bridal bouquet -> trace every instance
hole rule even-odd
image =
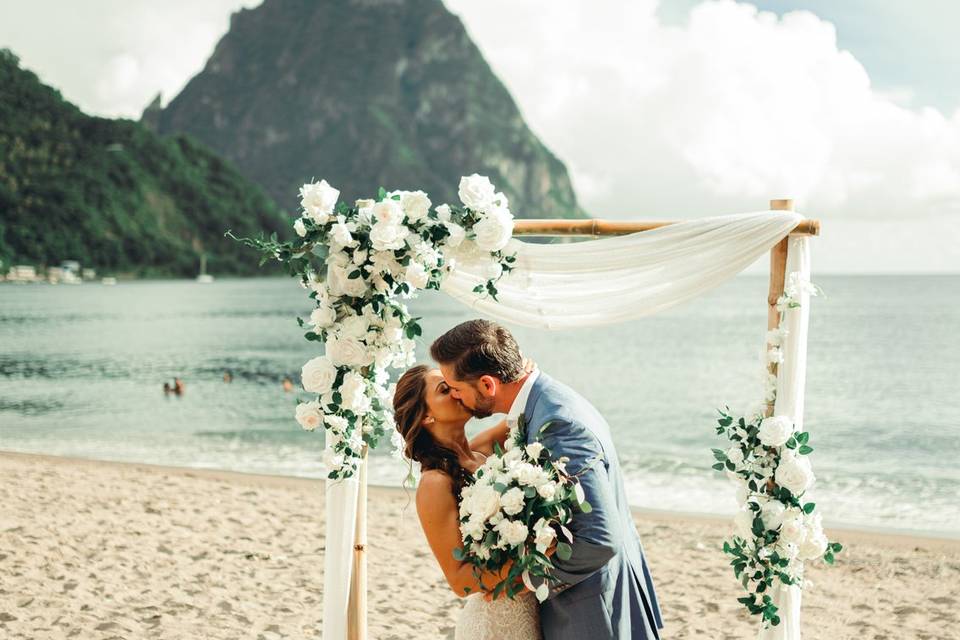
[[[565,467],[568,458],[551,459],[549,453],[538,440],[526,445],[526,426],[521,415],[518,425],[511,430],[503,450],[496,446],[496,450],[474,474],[474,481],[463,489],[460,507],[460,528],[464,546],[453,551],[455,558],[473,564],[477,575],[482,571],[500,571],[509,561],[513,563],[506,578],[492,588],[494,598],[505,592],[511,599],[526,586],[541,602],[548,597],[553,565],[547,552],[556,543],[556,556],[563,560],[571,558],[573,536],[567,527],[576,509],[585,513],[591,510],[576,476],[568,474]],[[548,422],[538,431],[538,436],[550,427]],[[533,578],[537,578],[540,585],[535,585]]]
[[[306,431],[323,427],[328,443],[323,459],[330,479],[350,478],[357,471],[364,447],[374,448],[387,431],[393,432],[395,453],[403,444],[392,424],[388,368],[407,368],[414,360],[415,338],[422,330],[404,302],[420,290],[437,289],[457,262],[479,264],[483,280],[473,291],[496,298],[499,278],[513,268],[515,257],[504,252],[513,232],[513,217],[506,198],[486,177],[475,174],[461,178],[457,192],[462,204],[434,206],[424,191],[379,191],[375,199],[361,199],[351,205],[340,200],[340,192],[324,180],[304,185],[300,191],[302,215],[292,224],[298,239],[291,242],[278,241],[276,235],[255,239],[231,237],[263,252],[261,263],[273,258],[281,262],[309,293],[314,305],[308,319],[297,318],[307,340],[324,343],[325,353],[309,360],[302,368],[302,385],[314,398],[297,406],[296,419]]]

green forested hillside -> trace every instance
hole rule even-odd
[[[74,259],[105,274],[170,275],[196,275],[202,252],[207,254],[207,271],[214,274],[262,274],[248,249],[222,235],[227,228],[242,236],[274,230],[288,236],[288,222],[275,203],[222,159],[188,136],[163,137],[130,120],[114,120],[88,116],[62,98],[59,92],[42,84],[35,74],[20,67],[17,57],[8,50],[0,50],[0,257],[6,266],[14,263],[58,265],[62,260]]]

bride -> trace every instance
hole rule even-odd
[[[512,599],[504,596],[492,601],[485,593],[506,577],[511,565],[504,566],[499,573],[485,572],[475,576],[473,565],[454,559],[453,551],[463,545],[459,525],[459,509],[460,493],[472,474],[493,451],[494,441],[503,446],[509,431],[505,420],[470,440],[466,438],[464,427],[471,415],[461,402],[452,396],[440,370],[418,365],[405,372],[398,382],[394,396],[394,411],[397,427],[404,440],[404,452],[407,458],[421,464],[421,476],[416,495],[418,515],[429,544],[452,590],[460,597],[467,598],[456,629],[456,640],[541,640],[539,606],[532,592],[523,590]]]

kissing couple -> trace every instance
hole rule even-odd
[[[403,439],[405,457],[420,464],[421,476],[415,497],[422,529],[452,591],[466,600],[455,633],[456,640],[551,640],[658,639],[663,623],[652,579],[630,510],[609,425],[587,399],[524,360],[516,340],[506,328],[487,320],[471,320],[458,325],[435,340],[429,351],[439,368],[417,365],[406,371],[397,383],[393,401],[396,427]],[[501,592],[494,597],[493,586],[507,578],[508,566],[499,571],[480,571],[454,553],[464,545],[460,527],[460,497],[486,459],[504,448],[511,428],[522,418],[527,425],[526,442],[540,441],[552,460],[565,459],[566,471],[578,476],[585,500],[593,509],[575,510],[567,527],[572,534],[571,552],[565,560],[551,552],[553,586],[542,603],[527,589],[512,598]],[[481,418],[504,413],[507,418],[468,441],[464,427],[471,417]],[[550,429],[538,434],[536,428],[549,422]]]

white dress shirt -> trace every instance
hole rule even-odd
[[[528,376],[521,387],[519,392],[511,406],[507,416],[508,424],[512,426],[516,424],[519,417],[524,411],[528,399],[535,381],[539,375],[539,369],[535,369]]]

